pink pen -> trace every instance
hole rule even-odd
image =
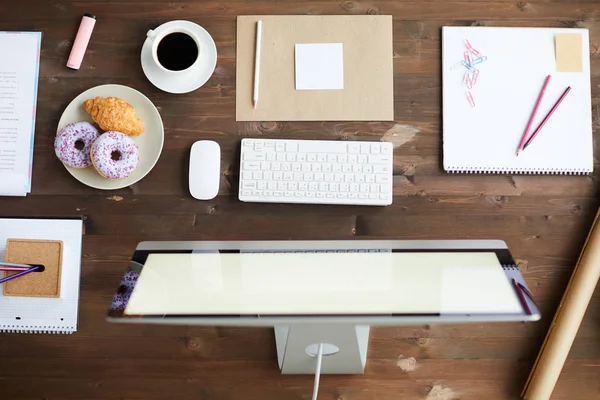
[[[86,51],[88,45],[96,22],[96,16],[91,14],[85,13],[81,21],[70,55],[66,66],[73,69],[79,69]]]

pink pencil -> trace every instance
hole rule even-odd
[[[0,271],[22,271],[27,270],[30,268],[28,267],[1,267],[0,265]]]
[[[545,124],[549,119],[564,99],[568,93],[571,89],[570,85],[561,96],[553,107],[543,120],[538,127],[527,141],[523,147],[523,149],[524,149],[531,144],[531,143],[535,137],[541,130]]]
[[[525,144],[528,139],[528,134],[532,126],[535,117],[543,98],[551,77],[551,75],[548,75],[545,81],[538,98],[525,130],[523,134],[518,148],[516,153],[517,157],[524,148]]]

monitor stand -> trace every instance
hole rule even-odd
[[[322,360],[320,372],[324,374],[363,374],[366,362],[369,332],[369,325],[339,324],[329,324],[307,323],[275,326],[275,337],[279,366],[282,374],[315,374],[317,352],[322,343]]]

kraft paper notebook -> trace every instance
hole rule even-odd
[[[0,261],[23,263],[40,263],[46,266],[44,272],[34,273],[0,284],[0,310],[0,332],[45,333],[74,333],[77,328],[83,221],[79,218],[67,219],[0,218]],[[0,271],[0,276],[4,277],[5,273]]]
[[[446,172],[485,173],[578,174],[593,173],[593,159],[589,39],[588,29],[545,28],[444,27],[442,36],[443,92],[443,164]],[[572,88],[531,144],[516,157],[516,152],[547,75],[551,77],[530,132],[534,132],[568,86]],[[472,57],[476,72],[468,71],[464,64],[467,41],[484,58]],[[475,72],[477,77],[474,85],[472,77]]]
[[[237,21],[236,89],[236,121],[295,121],[394,120],[393,78],[392,16],[359,16],[238,16]],[[262,20],[262,32],[258,108],[253,108],[253,96],[256,26],[258,20]],[[321,64],[319,68],[310,69],[317,64]]]

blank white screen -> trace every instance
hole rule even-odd
[[[181,315],[280,314],[284,315],[329,314],[362,314],[489,313],[522,313],[522,308],[494,253],[256,253],[248,254],[150,254],[125,310],[127,315]]]

